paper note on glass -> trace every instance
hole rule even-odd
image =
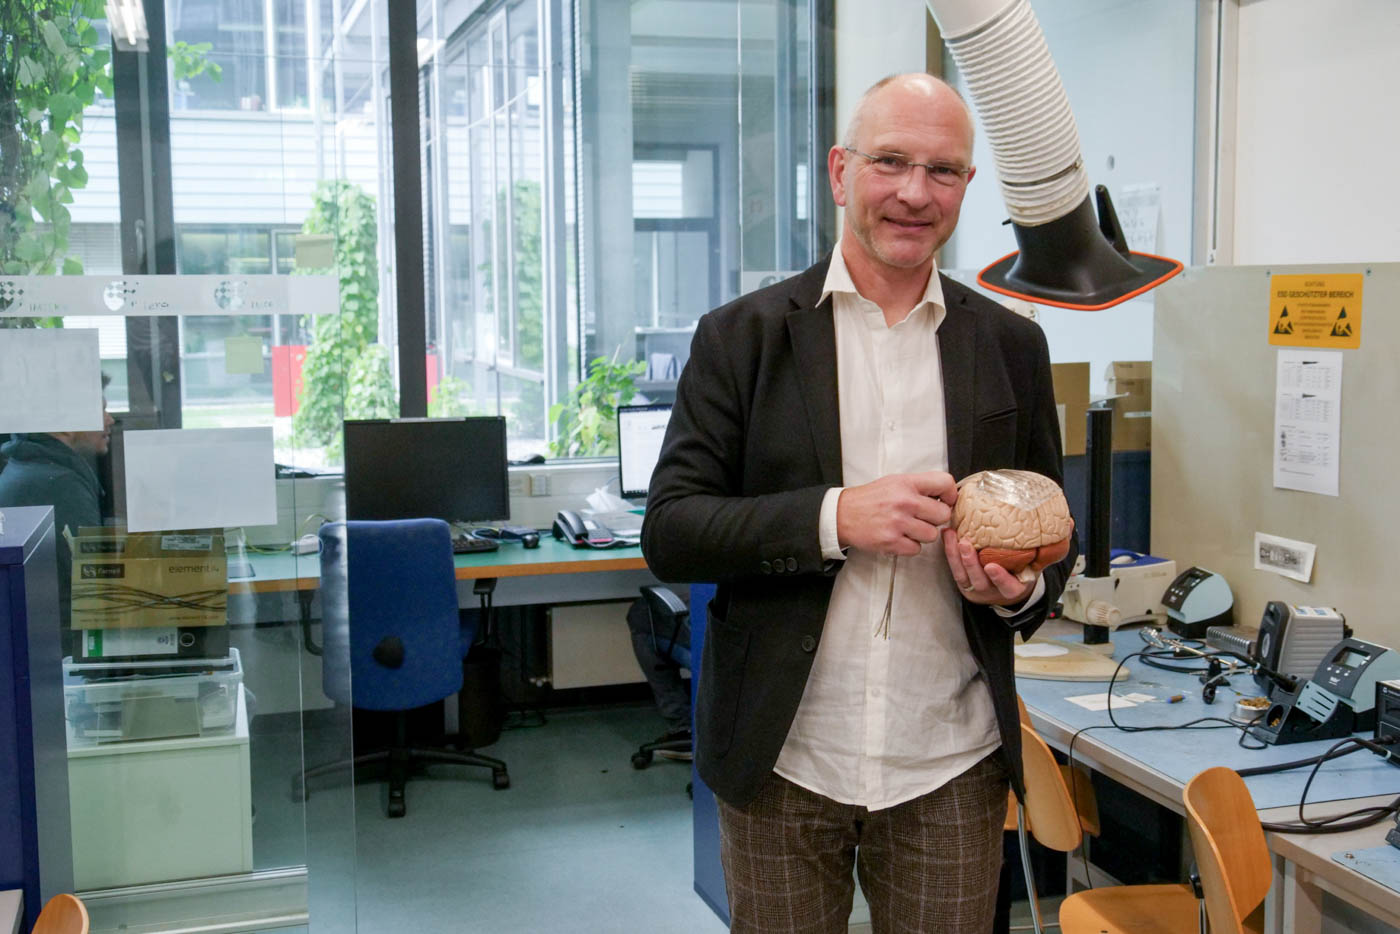
[[[0,429],[0,433],[98,431],[103,429],[102,395],[98,332],[93,329],[31,328],[0,328]]]
[[[124,433],[127,494],[127,526],[130,532],[271,525],[277,521],[272,428],[149,430]]]
[[[294,259],[297,269],[321,269],[330,268],[335,265],[334,253],[335,239],[333,235],[299,234],[294,237]]]
[[[261,338],[253,336],[230,336],[224,340],[225,358],[225,369],[227,374],[260,374],[264,373],[263,343]]]
[[[1337,496],[1339,492],[1340,423],[1343,356],[1342,351],[1292,350],[1278,350],[1273,448],[1273,486],[1280,488]]]

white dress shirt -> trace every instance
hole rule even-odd
[[[939,542],[925,544],[918,555],[898,559],[852,548],[844,556],[836,537],[836,505],[841,489],[832,489],[822,504],[821,533],[824,556],[846,560],[836,579],[822,635],[798,711],[774,769],[784,778],[836,801],[880,810],[934,791],[1000,746],[991,693],[972,653],[963,627],[961,599]],[[922,301],[899,323],[887,327],[881,308],[858,295],[838,247],[833,253],[822,294],[832,296],[835,327],[843,481],[853,487],[889,474],[948,469],[943,383],[937,331],[947,312],[936,267],[931,273]],[[879,630],[890,594],[892,573],[895,578],[887,638]]]

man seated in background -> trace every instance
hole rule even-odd
[[[108,414],[103,400],[103,429],[93,431],[14,434],[0,448],[7,462],[0,474],[0,507],[53,506],[55,514],[60,601],[60,618],[65,629],[69,621],[71,556],[64,529],[76,534],[80,528],[102,525],[100,504],[103,493],[93,462],[108,451],[114,419]],[[102,378],[104,388],[111,380],[105,373]]]
[[[688,619],[681,622],[677,633],[658,629],[653,640],[651,614],[645,599],[637,598],[629,607],[627,619],[635,655],[651,689],[667,730],[653,742],[692,742],[690,687],[681,676],[679,667],[670,659],[662,655],[672,638],[681,645],[689,646],[691,635]],[[655,755],[667,759],[691,761],[692,751],[657,749]],[[689,589],[682,589],[678,595],[689,606]]]

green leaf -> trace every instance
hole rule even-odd
[[[84,268],[82,262],[76,257],[72,256],[68,256],[64,258],[62,265],[62,275],[81,275]]]
[[[41,18],[39,22],[41,34],[45,44],[54,56],[61,59],[71,55],[70,48],[59,30],[51,20]]]
[[[28,56],[22,55],[19,58],[17,73],[17,83],[19,87],[31,87],[40,85],[45,80],[45,71],[38,63]]]

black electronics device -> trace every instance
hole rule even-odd
[[[1251,730],[1252,735],[1268,743],[1278,745],[1304,741],[1341,738],[1360,730],[1374,730],[1377,720],[1378,682],[1400,678],[1400,655],[1383,646],[1348,637],[1336,643],[1317,667],[1310,680],[1291,691],[1276,686],[1270,698],[1271,704],[1264,717]]]
[[[644,499],[648,491],[650,479],[658,460],[672,408],[671,404],[619,405],[617,409],[619,473],[622,497],[626,499]]]
[[[552,533],[555,539],[566,541],[576,547],[586,547],[601,548],[610,547],[618,543],[612,531],[590,519],[585,519],[572,510],[559,510],[553,524]]]
[[[504,416],[439,419],[412,418],[345,422],[346,517],[352,520],[381,520],[415,518],[438,518],[450,522],[489,522],[509,519],[509,487],[506,450],[506,422]]]
[[[1180,573],[1163,594],[1161,601],[1167,612],[1169,630],[1183,638],[1198,639],[1203,638],[1211,626],[1229,626],[1233,621],[1233,598],[1231,590],[1220,574],[1194,566]]]
[[[539,546],[540,539],[538,530],[527,527],[507,525],[496,527],[483,527],[471,529],[471,534],[475,537],[497,542],[509,542],[518,541],[525,548],[534,548]]]
[[[1374,730],[1374,738],[1379,742],[1388,743],[1400,737],[1400,681],[1392,680],[1383,680],[1376,683],[1375,706],[1376,720]]]

